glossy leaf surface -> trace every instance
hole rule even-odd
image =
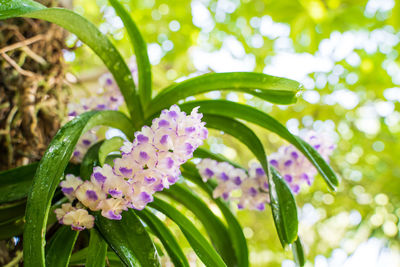
[[[152,93],[151,68],[147,51],[147,46],[137,26],[129,14],[118,0],[108,0],[114,8],[117,14],[123,22],[133,47],[135,53],[137,66],[138,70],[138,81],[139,93],[143,106],[144,106],[150,101]]]
[[[232,246],[232,242],[225,226],[219,218],[215,216],[208,206],[197,196],[193,193],[180,184],[175,184],[168,189],[162,192],[183,205],[193,213],[201,222],[205,228],[212,243],[227,265],[228,266],[233,266],[237,265],[237,261],[235,255],[235,253]]]
[[[211,73],[192,78],[179,83],[173,84],[163,90],[151,101],[146,110],[146,116],[149,116],[176,103],[180,100],[198,94],[218,90],[227,90],[238,91],[254,95],[264,100],[279,104],[290,104],[296,102],[296,96],[300,89],[300,83],[289,79],[266,75],[262,73],[240,72],[233,73]]]
[[[177,224],[198,256],[206,266],[214,267],[226,266],[223,260],[215,250],[197,229],[190,220],[188,220],[185,216],[172,206],[162,200],[155,197],[153,202],[148,205],[163,213]]]
[[[96,218],[95,223],[99,231],[108,244],[126,265],[134,267],[139,266],[147,267],[156,266],[160,266],[159,258],[156,249],[145,228],[132,210],[129,210],[122,213],[122,220],[111,220],[100,215],[100,213],[96,211],[95,218]]]
[[[178,267],[180,266],[189,267],[189,264],[185,255],[180,246],[178,242],[175,238],[173,234],[164,224],[159,218],[147,209],[143,209],[145,210],[135,212],[150,228],[155,235],[159,238],[175,266]]]

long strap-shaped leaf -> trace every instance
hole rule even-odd
[[[59,25],[77,36],[83,42],[89,46],[102,60],[113,75],[125,99],[128,109],[136,127],[138,128],[143,120],[143,113],[139,97],[135,89],[135,85],[129,68],[118,51],[108,38],[104,35],[89,21],[75,12],[66,9],[58,8],[48,8],[30,0],[0,0],[0,19],[4,19],[16,17],[26,17],[42,19]]]
[[[182,185],[178,184],[175,184],[168,189],[163,191],[162,193],[167,195],[172,198],[176,200],[190,210],[200,220],[208,234],[211,241],[214,246],[225,262],[227,266],[237,266],[237,260],[235,256],[235,252],[232,246],[232,242],[225,226],[219,218],[215,216],[206,204],[197,196],[191,192]]]
[[[98,232],[96,229],[91,229],[90,232],[90,236],[88,249],[86,257],[86,262],[85,266],[88,267],[103,267],[105,266],[107,250],[107,244],[102,237]]]
[[[85,266],[88,253],[89,249],[88,247],[85,248],[78,251],[73,254],[72,255],[70,259],[70,266],[74,266],[78,265],[81,266]],[[106,254],[106,260],[108,264],[109,262],[109,266],[116,267],[123,267],[125,266],[121,261],[119,257],[112,251],[108,251]]]
[[[51,240],[46,248],[46,265],[53,267],[64,267],[68,266],[68,265],[72,251],[79,233],[79,232],[71,230],[70,226],[61,226],[57,231]],[[23,260],[26,262],[26,259]]]
[[[220,198],[214,199],[213,196],[213,189],[216,187],[211,185],[211,181],[204,183],[197,170],[193,163],[187,162],[182,167],[182,176],[191,181],[197,185],[206,192],[209,196],[217,205],[221,211],[226,221],[228,226],[228,230],[232,244],[235,250],[236,256],[238,260],[238,266],[245,267],[249,266],[249,259],[247,243],[244,235],[241,226],[227,205]]]
[[[146,106],[149,101],[150,101],[152,94],[151,68],[148,55],[147,48],[146,44],[137,26],[133,20],[130,15],[124,8],[122,4],[120,4],[118,0],[109,0],[118,15],[122,20],[126,29],[134,50],[136,56],[136,60],[138,71],[138,81],[139,93],[143,106]]]
[[[101,234],[108,244],[126,265],[132,267],[137,267],[141,266],[145,267],[160,266],[159,257],[155,247],[148,233],[138,218],[132,210],[127,210],[129,211],[123,212],[121,220],[111,220],[102,216],[97,211],[95,216],[96,218],[95,223]]]
[[[0,172],[0,203],[11,202],[25,197],[30,187],[32,179],[38,165],[38,161],[30,164],[6,171]]]
[[[219,115],[235,117],[258,125],[277,134],[292,144],[304,154],[317,169],[325,181],[332,190],[335,190],[338,185],[338,180],[333,170],[313,147],[298,137],[292,134],[277,120],[265,113],[252,107],[245,105],[223,100],[207,100],[203,101],[198,101],[188,102],[181,105],[182,110],[189,111],[195,107],[200,106],[199,112]]]
[[[159,238],[171,259],[175,267],[189,267],[189,264],[179,244],[172,233],[164,224],[161,220],[150,211],[147,209],[143,209],[145,210],[135,212],[148,226],[157,237]]]
[[[231,73],[214,73],[206,74],[177,83],[170,86],[161,91],[150,103],[145,110],[146,118],[159,111],[189,96],[216,90],[229,90],[238,91],[254,95],[264,100],[279,104],[290,104],[295,102],[301,85],[297,82],[289,79],[271,76],[262,73],[242,72],[233,72]]]
[[[26,224],[24,232],[24,252],[25,266],[30,266],[39,267],[45,265],[44,255],[44,251],[46,224],[52,198],[62,175],[69,161],[75,146],[80,136],[88,130],[97,125],[105,125],[120,129],[127,135],[132,136],[133,132],[133,127],[130,121],[123,113],[115,111],[93,111],[82,114],[71,121],[61,128],[53,139],[38,166],[30,193],[28,199],[26,214]]]
[[[197,229],[190,220],[172,206],[162,200],[155,197],[153,202],[148,205],[163,213],[168,217],[174,221],[182,231],[188,241],[198,256],[206,266],[215,267],[226,266],[222,259],[215,250]]]
[[[10,202],[26,198],[31,187],[32,181],[36,171],[39,162],[35,162],[30,164],[6,171],[0,172],[0,204]],[[79,170],[80,166],[76,164],[69,163],[66,169],[66,173],[71,173],[79,176]]]
[[[305,264],[305,257],[304,252],[300,238],[299,236],[295,242],[294,242],[292,246],[292,250],[295,262],[298,267],[303,267]]]
[[[268,179],[270,188],[269,195],[270,193],[271,208],[278,235],[283,246],[293,243],[297,237],[298,225],[297,210],[294,197],[291,191],[285,182],[281,179],[277,173],[268,175]],[[207,122],[207,127],[215,128],[231,135],[239,140],[249,148],[261,164],[266,173],[270,173],[268,162],[261,142],[251,129],[238,121],[227,117],[215,115],[205,114],[203,120]]]

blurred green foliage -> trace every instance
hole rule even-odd
[[[388,0],[282,0],[278,1],[266,0],[168,0],[126,0],[122,2],[126,4],[147,42],[153,69],[153,79],[156,90],[169,84],[179,78],[198,72],[241,70],[257,71],[296,79],[304,84],[305,90],[303,97],[297,104],[288,107],[269,105],[243,94],[222,93],[221,97],[230,100],[250,103],[277,118],[294,132],[304,127],[333,129],[337,132],[338,147],[330,162],[343,180],[337,193],[330,192],[319,176],[311,188],[305,189],[296,197],[300,210],[300,232],[308,258],[308,264],[312,264],[316,255],[330,256],[333,249],[339,248],[349,256],[358,246],[372,236],[384,238],[388,247],[399,252],[400,182],[400,111],[400,79],[399,52],[400,2]],[[292,257],[290,252],[281,249],[269,211],[264,213],[240,211],[238,215],[249,243],[252,266],[275,266]],[[99,26],[102,31],[110,34],[128,61],[132,51],[122,24],[105,0],[90,1],[74,0],[74,9]],[[99,59],[86,48],[82,47],[66,53],[66,59],[71,61],[71,73],[79,79],[74,86],[92,88],[98,75],[106,71]],[[245,166],[251,158],[251,153],[230,139],[221,139],[221,133],[212,130],[212,136],[208,141],[211,151],[221,153]],[[268,151],[273,152],[284,143],[276,136],[254,126]],[[74,36],[70,36],[68,45],[79,47],[79,43]],[[220,95],[209,93],[198,98],[214,98]]]

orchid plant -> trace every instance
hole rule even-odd
[[[279,122],[264,112],[247,105],[224,100],[203,100],[185,101],[188,97],[216,90],[229,90],[251,94],[264,101],[284,105],[295,103],[300,90],[300,84],[292,80],[252,72],[210,73],[172,84],[153,97],[151,71],[146,45],[136,25],[122,4],[115,0],[109,1],[123,22],[135,52],[137,68],[131,69],[110,40],[91,23],[75,12],[60,8],[47,8],[32,0],[0,0],[0,18],[26,17],[46,20],[57,24],[74,34],[97,54],[112,74],[103,80],[105,92],[102,101],[85,100],[81,103],[70,105],[69,115],[70,121],[63,126],[53,139],[41,161],[0,173],[0,219],[2,239],[23,233],[23,248],[24,266],[63,266],[84,264],[88,266],[122,265],[127,266],[161,266],[159,252],[164,250],[175,266],[189,266],[189,262],[176,238],[157,214],[161,213],[176,223],[200,260],[207,266],[249,266],[248,248],[242,229],[230,205],[235,202],[239,209],[271,210],[277,235],[283,247],[291,245],[297,265],[304,265],[304,255],[298,233],[297,208],[293,194],[299,191],[302,184],[310,184],[318,171],[332,191],[338,186],[337,176],[326,162],[334,147],[333,142],[317,133],[308,133],[302,138],[291,133]],[[241,142],[251,150],[257,160],[247,169],[201,147],[208,134],[207,128],[220,130]],[[291,143],[270,156],[268,161],[261,141],[245,122],[259,125]],[[102,140],[97,137],[84,138],[101,125],[119,129],[126,136]],[[208,238],[187,218],[170,203],[181,204],[191,211],[203,225]],[[223,217],[216,216],[199,195],[198,191],[204,191],[220,210]],[[78,235],[87,231],[90,237],[86,248],[74,248]],[[117,110],[125,99],[127,114]],[[56,227],[56,233],[47,231],[58,222],[64,225]],[[153,238],[160,240],[162,247],[157,249]],[[193,190],[185,181],[191,181],[198,189]],[[192,158],[203,159],[195,164]],[[134,77],[137,71],[137,87]]]

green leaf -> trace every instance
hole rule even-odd
[[[54,267],[64,267],[68,266],[71,254],[77,238],[80,233],[71,229],[70,226],[61,226],[57,231],[50,241],[46,249],[46,265]],[[25,258],[24,262],[27,260]]]
[[[305,265],[305,257],[304,252],[300,238],[301,237],[298,237],[292,246],[292,250],[295,262],[297,266],[302,267]]]
[[[272,117],[265,113],[252,107],[245,105],[224,100],[206,100],[204,101],[198,101],[188,102],[180,105],[181,109],[188,112],[192,110],[195,107],[200,106],[199,111],[205,113],[233,117],[247,121],[258,125],[266,129],[275,133],[292,144],[304,154],[317,169],[325,181],[332,190],[335,190],[338,185],[338,180],[333,170],[332,169],[315,149],[305,141],[289,132],[284,125]]]
[[[12,169],[6,171],[0,172],[0,204],[14,201],[19,200],[24,198],[28,195],[32,182],[34,176],[38,165],[38,161],[34,163]],[[79,176],[79,165],[77,164],[69,163],[65,171],[67,173],[72,173]]]
[[[182,165],[182,176],[183,176],[203,189],[209,196],[217,205],[221,211],[227,223],[228,227],[228,232],[232,241],[232,244],[235,250],[236,256],[238,260],[238,266],[245,267],[249,266],[249,259],[247,243],[243,233],[242,228],[235,216],[229,208],[226,203],[221,200],[220,198],[216,199],[213,198],[213,189],[216,187],[209,181],[206,183],[203,182],[201,177],[198,172],[196,166],[192,163],[188,162]]]
[[[86,259],[88,254],[89,248],[87,247],[78,251],[73,254],[72,255],[70,259],[70,266],[81,265],[85,265],[86,263]],[[119,257],[112,251],[107,251],[106,256],[105,262],[106,260],[110,265],[108,266],[117,267],[125,267],[125,266],[121,261]]]
[[[93,24],[83,17],[76,13],[70,10],[59,8],[47,8],[31,0],[2,0],[0,7],[0,19],[19,17],[25,17],[41,19],[54,23],[64,28],[77,36],[81,41],[89,46],[102,60],[114,77],[125,99],[128,109],[136,128],[138,128],[143,120],[143,113],[139,97],[135,89],[135,85],[129,68],[119,52],[106,36],[101,33]]]
[[[293,195],[286,183],[275,169],[271,167],[271,172],[272,176],[269,180],[269,186],[270,204],[274,220],[278,233],[282,246],[293,243],[296,240],[298,231],[298,226],[297,209],[295,200]]]
[[[147,267],[156,266],[160,266],[159,258],[155,247],[146,230],[138,218],[132,210],[129,210],[122,213],[122,220],[111,220],[102,216],[101,216],[99,212],[94,213],[96,218],[95,222],[97,227],[104,239],[126,265],[134,267],[139,266]]]
[[[250,128],[236,120],[227,117],[216,115],[204,114],[203,120],[207,123],[207,127],[209,127],[220,130],[231,135],[236,138],[248,147],[256,157],[261,164],[265,172],[268,173],[268,180],[270,187],[269,193],[270,197],[272,212],[278,235],[283,246],[292,243],[297,237],[298,224],[297,211],[295,200],[291,191],[287,185],[275,171],[276,175],[271,175],[270,172],[269,167],[262,143]]]
[[[96,229],[91,229],[90,232],[90,237],[88,249],[86,257],[86,262],[85,266],[88,267],[104,267],[105,265],[107,250],[107,244],[101,236]]]
[[[38,10],[46,8],[44,6],[37,2],[31,1],[28,2],[24,0],[0,0],[0,19],[5,19],[22,15],[29,12]]]
[[[238,91],[254,95],[264,100],[279,104],[290,104],[296,102],[296,98],[301,85],[297,82],[289,79],[271,76],[262,73],[244,72],[233,72],[231,73],[211,73],[188,79],[182,82],[173,84],[163,90],[150,102],[145,111],[146,117],[158,112],[162,109],[170,106],[187,97],[206,92],[217,90],[227,90]]]
[[[37,162],[30,164],[13,169],[5,171],[0,172],[0,203],[4,203],[14,201],[26,197],[32,182],[32,180],[38,164]]]
[[[119,152],[119,150],[122,146],[125,140],[122,138],[117,136],[110,139],[104,140],[104,141],[100,148],[98,152],[98,157],[100,165],[103,166],[108,155],[112,152],[117,151]]]
[[[26,204],[26,200],[24,199],[12,203],[8,203],[0,205],[0,225],[16,220],[23,217],[25,213]]]
[[[189,264],[179,244],[175,238],[172,232],[165,226],[161,220],[150,211],[147,209],[143,209],[145,210],[135,212],[149,227],[155,235],[159,238],[167,252],[173,263],[175,267],[183,266],[185,267],[189,267]]]
[[[46,224],[49,212],[51,201],[76,144],[83,133],[97,125],[104,125],[120,129],[127,135],[132,135],[132,126],[130,121],[123,113],[116,111],[90,111],[82,114],[71,121],[61,128],[53,139],[38,166],[28,198],[26,213],[26,224],[24,232],[24,260],[25,266],[30,266],[39,267],[45,265],[44,251]]]
[[[143,106],[146,106],[150,100],[152,95],[151,66],[149,60],[147,49],[147,46],[137,26],[133,20],[130,15],[125,9],[122,4],[120,4],[118,0],[108,0],[114,8],[117,14],[123,22],[126,29],[131,42],[135,53],[137,66],[138,70],[138,81],[139,93]]]
[[[98,158],[99,150],[103,143],[103,141],[100,141],[91,146],[86,153],[83,159],[82,159],[80,171],[80,178],[84,180],[89,180],[91,175],[93,171],[93,168],[99,165],[99,160]]]
[[[200,220],[208,234],[209,237],[212,243],[225,262],[227,266],[236,266],[237,262],[234,251],[232,246],[232,242],[225,226],[219,218],[215,216],[206,204],[198,197],[183,186],[184,185],[175,184],[167,190],[162,191],[161,193],[167,195],[182,204],[188,209]]]
[[[149,206],[163,213],[177,224],[194,250],[198,256],[206,266],[215,267],[226,266],[222,259],[215,250],[208,242],[203,236],[196,228],[190,220],[189,220],[181,213],[172,206],[167,203],[166,202],[155,197],[153,202],[149,203]]]

